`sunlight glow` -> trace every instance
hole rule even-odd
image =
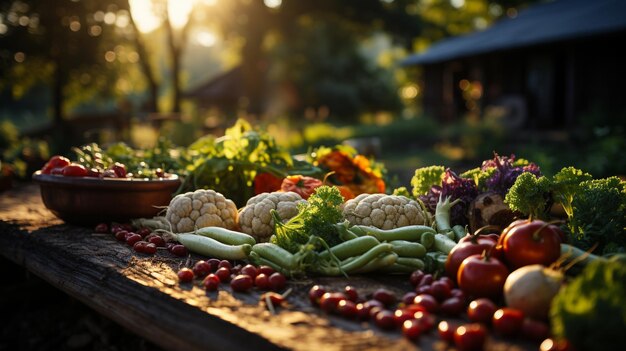
[[[155,7],[160,5],[153,0],[129,0],[130,6],[134,21],[139,31],[145,33],[153,31],[159,27],[162,23],[162,17],[157,13],[155,13]],[[215,4],[216,0],[171,0],[167,2],[167,8],[173,28],[182,28],[187,22],[195,4],[201,2],[206,5],[210,5]]]
[[[282,2],[282,0],[264,0],[264,4],[269,8],[277,8],[281,6]]]
[[[215,34],[211,32],[202,31],[204,32],[200,32],[195,35],[195,41],[200,45],[205,47],[209,47],[213,46],[217,42],[217,38]]]
[[[145,33],[150,32],[158,28],[161,24],[161,20],[154,12],[152,8],[152,0],[129,0],[129,2],[133,18],[136,26],[139,31]]]
[[[456,8],[458,9],[464,6],[465,4],[465,0],[450,0],[451,5]]]

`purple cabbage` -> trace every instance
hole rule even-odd
[[[515,155],[508,157],[495,154],[494,159],[484,161],[481,167],[482,170],[487,170],[491,168],[495,168],[495,170],[491,176],[485,182],[487,190],[490,190],[500,194],[504,197],[515,182],[519,175],[525,172],[529,172],[538,177],[542,175],[539,168],[536,164],[532,163],[522,166],[520,165],[516,166],[514,165]]]
[[[436,206],[440,196],[443,198],[450,197],[450,202],[460,198],[462,200],[451,208],[450,218],[452,225],[466,225],[468,221],[467,213],[471,202],[478,196],[478,190],[476,184],[472,179],[462,178],[448,168],[445,172],[442,179],[442,186],[432,186],[429,193],[420,197],[431,213],[435,213]]]

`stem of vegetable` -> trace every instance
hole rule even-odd
[[[450,211],[453,206],[461,201],[461,199],[457,199],[451,202],[450,201],[450,197],[447,197],[444,199],[440,196],[439,200],[436,206],[435,215],[435,220],[437,231],[440,233],[447,233],[453,230],[452,229],[450,223]]]

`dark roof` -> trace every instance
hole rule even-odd
[[[424,64],[433,63],[491,52],[549,43],[622,31],[626,29],[626,0],[559,0],[536,5],[520,12],[517,17],[503,19],[497,22],[487,29],[467,35],[445,39],[433,45],[424,52],[410,56],[402,62],[403,65]]]
[[[206,102],[225,101],[231,101],[236,100],[241,96],[243,89],[243,78],[241,65],[234,68],[213,78],[207,82],[187,91],[184,95],[185,97],[199,99]]]

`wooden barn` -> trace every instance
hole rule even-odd
[[[483,118],[494,117],[501,118],[503,123],[513,129],[549,130],[574,128],[580,123],[580,119],[598,112],[616,118],[626,119],[626,49],[626,0],[557,0],[535,5],[522,11],[514,18],[502,19],[485,30],[466,35],[442,40],[423,52],[410,56],[402,63],[406,66],[419,65],[422,69],[421,86],[423,90],[422,100],[424,113],[444,121],[451,121],[471,113]]]

